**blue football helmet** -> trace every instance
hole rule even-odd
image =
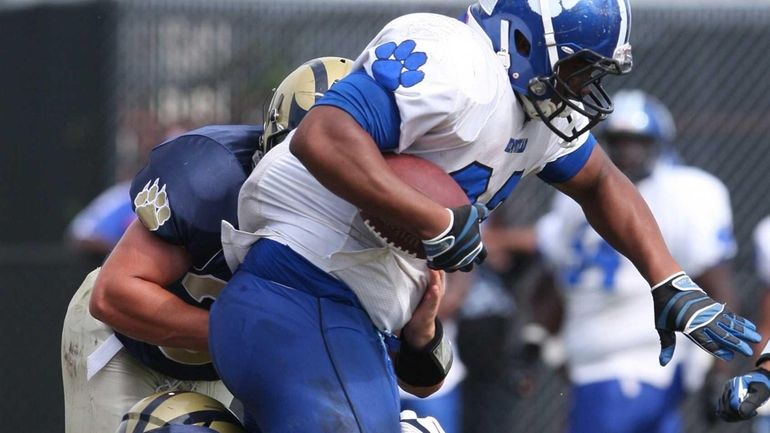
[[[465,20],[472,26],[477,25],[486,33],[508,73],[513,89],[530,117],[541,119],[552,130],[567,142],[573,140],[606,118],[613,109],[611,99],[601,85],[602,78],[609,74],[618,75],[630,72],[632,65],[631,47],[629,41],[632,14],[627,0],[480,0],[469,7]],[[551,122],[557,117],[568,117],[573,110],[588,118],[589,124],[580,130],[563,131]]]
[[[656,98],[640,90],[623,90],[613,95],[614,105],[614,112],[597,128],[595,132],[612,160],[632,181],[639,181],[650,174],[661,152],[668,150],[668,146],[675,138],[676,130],[672,115],[666,107]]]
[[[676,130],[672,115],[665,105],[653,96],[648,94],[641,90],[623,90],[616,93],[611,97],[614,101],[614,111],[601,126],[600,130],[602,134],[608,136],[624,134],[637,136],[646,138],[657,143],[670,143],[675,139]]]

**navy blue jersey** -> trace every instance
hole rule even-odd
[[[237,226],[237,203],[239,190],[253,168],[253,156],[257,149],[262,127],[242,125],[215,125],[196,129],[164,142],[152,150],[147,164],[134,178],[130,191],[132,204],[139,219],[146,228],[166,242],[182,246],[190,253],[193,265],[184,277],[166,288],[189,304],[209,309],[215,297],[232,275],[223,256],[220,237],[222,219]],[[129,353],[149,367],[161,373],[182,380],[217,380],[217,376],[207,353],[154,346],[117,334]]]

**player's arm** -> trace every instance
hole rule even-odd
[[[555,186],[580,203],[587,219],[597,232],[618,251],[630,259],[640,273],[651,284],[655,308],[656,327],[661,339],[660,364],[666,365],[673,356],[675,341],[674,331],[682,332],[702,348],[715,356],[729,361],[735,352],[750,356],[752,351],[748,343],[757,343],[760,338],[753,324],[728,310],[725,306],[714,301],[684,273],[668,251],[656,222],[645,202],[632,183],[619,171],[600,147],[596,145],[586,163],[574,177]]]
[[[478,225],[488,214],[486,207],[477,204],[447,209],[410,187],[390,170],[381,153],[398,149],[401,120],[394,96],[364,72],[359,71],[351,74],[335,84],[303,119],[290,142],[290,150],[320,182],[331,191],[359,208],[415,235],[422,240],[430,267],[449,271],[470,270],[475,262],[481,262],[485,256]]]
[[[444,207],[430,200],[412,188],[395,175],[389,168],[372,136],[358,124],[354,118],[336,107],[320,106],[312,109],[303,120],[291,142],[291,151],[323,185],[336,194],[371,214],[376,215],[384,220],[405,228],[422,239],[430,239],[441,233],[449,223],[449,215]]]
[[[441,323],[438,319],[439,308],[446,289],[445,275],[439,271],[431,271],[429,284],[421,301],[415,310],[410,320],[402,329],[400,333],[401,347],[400,352],[394,358],[395,369],[399,385],[403,390],[413,395],[424,398],[434,393],[442,386],[443,382],[451,367],[453,355],[451,346],[443,333]]]
[[[163,288],[183,276],[191,265],[191,258],[183,247],[168,243],[155,236],[138,221],[133,221],[102,267],[95,282],[90,302],[90,312],[94,317],[127,336],[152,344],[196,350],[208,350],[208,311],[190,305]]]
[[[586,163],[580,171],[568,181],[554,185],[560,190],[571,197],[580,204],[588,221],[599,234],[618,251],[631,260],[651,286],[682,270],[669,252],[664,242],[657,224],[644,200],[633,185],[611,161],[600,146],[595,146]]]

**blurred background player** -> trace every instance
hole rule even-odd
[[[758,433],[765,433],[770,432],[770,407],[766,404],[770,396],[770,341],[767,337],[770,333],[770,216],[764,218],[758,223],[753,232],[753,242],[756,272],[763,285],[761,301],[759,307],[758,330],[765,336],[764,347],[755,364],[755,369],[745,374],[732,378],[724,384],[718,407],[719,416],[728,421],[738,421],[750,419],[760,414],[755,422],[754,431]]]
[[[77,213],[68,226],[65,235],[70,247],[96,266],[100,265],[115,246],[129,226],[136,219],[130,199],[131,182],[135,173],[146,164],[148,155],[154,146],[184,132],[180,125],[162,126],[147,113],[136,110],[128,114],[120,128],[118,149],[116,157],[116,177],[118,181],[95,197],[87,206]]]
[[[136,218],[129,199],[130,181],[122,181],[110,187],[101,193],[76,215],[68,227],[66,235],[68,240],[73,248],[97,264],[101,263],[117,243],[124,232]]]
[[[578,205],[564,195],[557,195],[549,213],[539,220],[534,233],[511,233],[519,243],[529,237],[554,271],[536,290],[536,319],[552,333],[561,332],[566,351],[566,365],[572,386],[569,430],[573,433],[621,433],[644,432],[675,433],[681,431],[679,409],[688,381],[690,390],[700,386],[711,359],[688,342],[681,345],[670,364],[663,369],[656,364],[660,349],[659,336],[647,325],[652,318],[652,301],[647,283],[629,261],[606,243],[587,223]],[[635,184],[653,212],[666,242],[677,262],[717,301],[732,303],[730,260],[737,251],[732,235],[732,213],[727,189],[718,179],[699,169],[671,163],[667,146],[675,136],[674,123],[668,110],[655,98],[638,90],[626,90],[614,95],[615,110],[600,128],[599,137],[613,161]],[[502,235],[491,233],[489,239],[504,239]],[[562,297],[563,307],[555,298]]]
[[[62,374],[64,383],[66,431],[70,433],[91,433],[111,431],[127,408],[141,398],[158,390],[179,388],[200,391],[228,405],[232,397],[218,378],[208,355],[208,308],[231,275],[221,251],[220,228],[222,219],[235,223],[238,192],[260,154],[263,127],[229,125],[204,127],[186,133],[159,145],[151,152],[148,164],[134,177],[130,191],[131,203],[138,217],[129,227],[103,266],[89,274],[69,304],[62,334]],[[307,63],[325,72],[325,79],[333,81],[348,73],[350,61],[337,58],[322,58]],[[274,119],[268,126],[267,142],[293,124],[304,113],[293,111],[294,118]],[[297,81],[279,88],[280,94],[292,99]],[[312,85],[314,76],[308,72],[312,67],[305,65],[304,86]]]

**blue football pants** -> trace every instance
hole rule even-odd
[[[619,380],[610,380],[572,387],[572,406],[569,416],[569,433],[680,433],[682,429],[679,408],[684,396],[680,370],[678,370],[671,386],[667,388],[658,388],[641,382],[638,394],[630,396],[624,393]]]
[[[215,366],[225,384],[244,405],[246,427],[249,432],[276,433],[399,433],[399,401],[393,370],[382,338],[350,289],[338,280],[317,268],[285,246],[266,240],[260,240],[251,249],[244,262],[213,305],[210,318],[210,349]]]

